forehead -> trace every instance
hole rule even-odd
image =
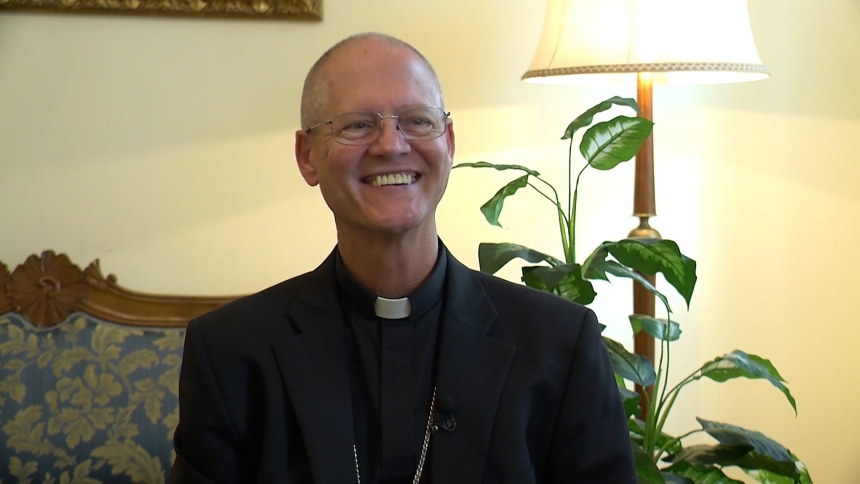
[[[413,105],[436,105],[440,103],[439,87],[433,73],[423,60],[407,47],[393,43],[372,39],[366,39],[345,46],[333,53],[326,66],[324,72],[327,94],[326,111],[330,114],[359,109],[368,109],[378,111],[397,109]]]

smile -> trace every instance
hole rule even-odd
[[[398,174],[379,175],[369,179],[368,183],[373,186],[407,185],[414,183],[418,179],[418,175],[414,175],[410,173],[396,173]]]

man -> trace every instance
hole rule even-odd
[[[302,98],[302,129],[296,133],[295,152],[299,169],[307,184],[318,187],[335,217],[338,246],[319,268],[194,320],[188,327],[180,385],[180,422],[175,435],[176,459],[170,482],[387,483],[636,483],[625,417],[594,313],[560,298],[469,270],[450,255],[437,237],[434,213],[447,184],[454,153],[453,123],[446,113],[437,76],[425,58],[404,42],[378,34],[363,34],[346,39],[325,53],[308,74]]]

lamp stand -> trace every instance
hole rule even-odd
[[[653,131],[642,145],[636,156],[635,165],[634,200],[634,216],[639,218],[639,226],[629,233],[629,238],[640,238],[661,239],[661,234],[649,225],[649,218],[656,215],[653,150]],[[637,78],[637,101],[641,110],[641,116],[653,122],[652,103],[652,81],[649,73],[638,73]],[[633,313],[655,317],[655,296],[638,282],[633,281]],[[648,357],[653,363],[655,359],[655,339],[643,331],[634,336],[634,353]],[[640,406],[643,415],[647,407],[646,402],[653,397],[653,387],[646,388],[636,385],[636,391],[641,395]],[[653,285],[657,277],[642,274]]]

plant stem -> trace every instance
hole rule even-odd
[[[557,210],[561,211],[562,209],[558,201],[555,201],[530,182],[529,181],[528,186],[534,189],[535,191],[546,199],[557,208]]]
[[[669,390],[669,394],[678,390],[683,386],[697,379],[696,374],[699,373],[700,369],[698,369],[686,377],[677,384],[671,389]]]
[[[659,402],[657,414],[659,416],[666,398],[666,388],[668,387],[670,363],[670,344],[671,322],[671,311],[668,305],[664,303],[667,313],[666,323],[663,332],[663,337],[661,343],[661,351],[660,364],[662,369],[664,351],[665,352],[666,364],[666,371],[664,377],[664,384],[658,402]],[[663,427],[658,423],[657,432],[659,433]]]
[[[670,403],[663,413],[664,406],[666,402],[666,388],[668,387],[670,362],[670,344],[669,337],[671,330],[671,312],[667,304],[663,304],[666,308],[667,312],[666,324],[664,326],[661,341],[661,351],[658,368],[657,382],[655,382],[654,393],[656,395],[658,391],[658,387],[661,386],[660,376],[663,375],[662,389],[656,405],[648,408],[648,413],[646,423],[646,436],[648,431],[653,429],[653,442],[656,442],[659,435],[661,435],[663,426],[676,397],[680,390],[679,386]],[[663,364],[664,356],[666,361],[665,372]],[[646,452],[650,451],[651,447],[646,447]]]
[[[646,452],[650,452],[656,443],[656,436],[655,432],[656,426],[655,419],[655,415],[660,402],[652,399],[648,402],[645,422],[646,426],[645,431],[645,439],[643,448]],[[663,370],[662,366],[658,366],[658,370],[654,385],[653,386],[653,394],[655,395],[659,394],[660,383]],[[644,393],[647,395],[647,389]]]
[[[567,225],[567,220],[559,201],[556,192],[556,200],[554,201],[534,185],[532,183],[528,183],[529,186],[555,206],[557,211],[559,227],[561,235],[564,253],[566,256],[568,249],[568,242],[565,228]],[[548,183],[544,181],[548,186],[554,190],[554,187]]]
[[[685,378],[674,387],[666,394],[669,396],[667,403],[666,400],[661,400],[657,412],[660,417],[657,426],[657,432],[661,432],[664,426],[672,407],[682,388],[688,384],[698,379],[696,375],[700,370],[697,370]]]
[[[575,220],[576,216],[575,209],[575,196],[571,191],[572,169],[572,158],[573,136],[571,136],[569,145],[568,162],[568,175],[567,179],[568,183],[568,202],[565,207],[570,207],[569,222],[567,226],[568,231],[569,249],[569,258],[568,255],[568,251],[565,252],[565,256],[567,264],[572,264],[576,263],[575,254]],[[578,178],[577,180],[577,189],[578,187]]]
[[[579,173],[577,177],[572,199],[570,213],[569,233],[570,247],[570,258],[569,256],[570,263],[574,263],[576,259],[575,256],[575,235],[576,213],[578,194],[578,186],[580,182],[580,179],[583,173],[590,165],[586,164]]]
[[[656,463],[659,462],[661,455],[666,452],[668,448],[672,447],[674,444],[691,435],[700,432],[704,431],[701,429],[697,429],[686,433],[678,437],[672,439],[668,441],[660,448],[654,456],[652,460]]]
[[[566,228],[569,224],[569,220],[562,207],[557,190],[553,185],[539,176],[531,175],[535,178],[543,183],[551,189],[555,198],[554,205],[555,205],[559,215],[559,226],[566,263],[572,263],[574,262],[568,259],[569,247],[569,243],[566,232]],[[536,190],[538,189],[533,185],[531,185]],[[539,193],[543,193],[538,190]]]
[[[549,187],[553,192],[555,199],[555,203],[560,206],[561,204],[557,191],[553,185],[545,180],[539,176],[531,175],[534,178],[540,181]]]
[[[659,406],[658,411],[659,419],[656,428],[656,432],[662,432],[662,428],[663,428],[673,405],[683,386],[683,385],[669,393],[670,398],[668,402],[662,402]]]

